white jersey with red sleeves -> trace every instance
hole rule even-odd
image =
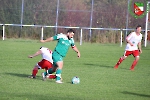
[[[126,39],[130,41],[133,45],[132,47],[128,42],[125,49],[126,50],[130,51],[137,50],[138,50],[138,43],[140,43],[142,39],[142,35],[141,32],[138,36],[136,33],[137,32],[133,32],[129,34]]]
[[[43,54],[41,54],[43,59],[47,60],[53,64],[52,53],[52,51],[45,47],[41,47],[40,49],[42,53]]]

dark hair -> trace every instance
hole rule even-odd
[[[141,25],[137,25],[136,29],[140,27],[141,27]]]
[[[72,29],[70,29],[66,32],[68,33],[72,33],[71,32],[75,33],[76,32]]]

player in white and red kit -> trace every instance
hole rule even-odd
[[[126,39],[127,43],[125,50],[125,52],[123,56],[121,57],[120,58],[118,62],[117,63],[114,68],[117,69],[119,65],[120,65],[122,61],[126,59],[129,55],[133,55],[135,59],[132,64],[130,68],[130,70],[134,70],[134,68],[136,65],[139,59],[140,52],[141,54],[142,52],[141,46],[142,34],[140,33],[141,31],[141,25],[139,25],[136,27],[136,31],[134,32],[132,32],[128,35]]]
[[[35,54],[28,56],[28,58],[32,58],[41,54],[42,58],[42,60],[35,65],[32,71],[32,75],[28,77],[31,78],[36,78],[36,74],[37,74],[39,69],[45,69],[46,72],[48,69],[52,68],[53,65],[52,52],[51,50],[45,47],[41,47],[40,50],[38,50]]]

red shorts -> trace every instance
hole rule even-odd
[[[50,62],[44,59],[42,59],[39,63],[38,61],[38,66],[42,68],[41,69],[49,70],[47,69],[52,68],[53,64]]]
[[[139,56],[139,50],[136,50],[132,51],[125,51],[124,56],[134,55],[132,56],[136,57]]]

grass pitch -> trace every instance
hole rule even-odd
[[[56,84],[54,80],[50,80],[42,81],[41,74],[44,70],[39,70],[38,74],[36,79],[31,79],[27,78],[31,73],[32,69],[37,62],[41,60],[41,55],[34,58],[27,58],[27,56],[36,52],[42,46],[48,47],[53,50],[57,42],[41,43],[35,40],[9,39],[8,40],[0,41],[0,100],[150,100],[150,44],[147,48],[143,47],[143,52],[140,57],[140,59],[136,67],[135,66],[135,71],[130,71],[129,69],[134,59],[131,55],[121,64],[117,70],[113,68],[115,64],[118,60],[120,56],[122,56],[124,52],[125,44],[121,47],[117,44],[112,44],[84,43],[80,46],[78,42],[76,44],[81,53],[81,58],[77,58],[77,54],[70,48],[68,53],[64,61],[64,66],[62,74],[64,84]],[[80,84],[75,85],[71,84],[71,78],[77,75],[80,79]]]

